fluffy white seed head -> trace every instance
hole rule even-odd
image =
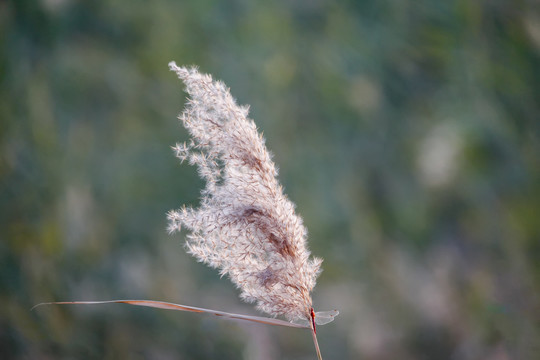
[[[200,261],[220,270],[220,275],[227,275],[241,291],[241,299],[256,304],[258,309],[273,316],[282,315],[291,320],[297,318],[309,318],[309,312],[312,305],[311,294],[320,271],[321,259],[311,257],[306,245],[307,232],[300,217],[295,214],[295,206],[284,194],[277,180],[277,172],[263,138],[258,132],[255,124],[248,116],[248,108],[237,105],[228,88],[221,82],[212,80],[211,76],[199,73],[196,68],[179,67],[172,61],[169,66],[186,85],[186,90],[190,97],[183,113],[178,117],[191,135],[190,142],[176,145],[173,149],[180,160],[197,166],[200,177],[206,181],[206,187],[202,191],[201,205],[197,208],[185,207],[169,213],[169,232],[178,231],[183,227],[189,230],[186,243],[187,251]]]

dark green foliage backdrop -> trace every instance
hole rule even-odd
[[[123,306],[29,308],[42,301],[147,298],[253,314],[252,306],[240,303],[234,286],[184,253],[182,235],[167,236],[165,213],[186,203],[196,204],[201,183],[192,167],[178,165],[169,146],[187,137],[175,117],[183,107],[182,83],[166,68],[169,61],[195,65],[225,82],[241,104],[248,104],[280,169],[280,178],[309,229],[311,250],[326,261],[313,298],[318,310],[339,308],[342,316],[319,330],[322,352],[328,359],[534,359],[540,351],[540,13],[535,1],[262,1],[0,0],[0,358],[5,359],[77,358],[82,359],[310,359],[315,355],[308,332],[233,323],[206,316]]]

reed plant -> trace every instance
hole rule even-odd
[[[263,138],[253,121],[248,116],[248,107],[239,106],[231,95],[229,90],[221,81],[214,81],[210,75],[202,74],[195,68],[179,67],[172,61],[169,66],[185,84],[189,98],[186,106],[179,118],[191,136],[188,142],[176,144],[173,149],[179,159],[197,167],[199,176],[207,183],[202,191],[200,205],[196,208],[186,206],[168,213],[170,234],[185,229],[189,231],[186,242],[186,250],[199,261],[219,270],[220,274],[229,278],[239,288],[241,300],[256,304],[256,308],[272,317],[250,316],[159,301],[145,300],[78,301],[45,303],[48,304],[92,304],[119,303],[175,310],[210,313],[222,317],[275,325],[310,329],[318,358],[322,359],[316,336],[316,326],[330,322],[338,314],[337,310],[314,313],[311,294],[321,271],[322,259],[312,257],[307,247],[307,231],[300,216],[295,213],[295,206],[287,197],[277,179],[278,173]],[[281,316],[289,321],[279,320],[277,316]]]

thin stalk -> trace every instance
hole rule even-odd
[[[315,348],[317,353],[318,359],[318,360],[322,360],[322,356],[320,351],[317,338],[315,329],[313,324],[310,321],[311,327],[311,331]]]

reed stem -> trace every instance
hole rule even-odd
[[[311,325],[311,330],[314,344],[317,354],[318,360],[322,360],[322,356],[320,351],[316,334],[316,332],[312,324]]]

